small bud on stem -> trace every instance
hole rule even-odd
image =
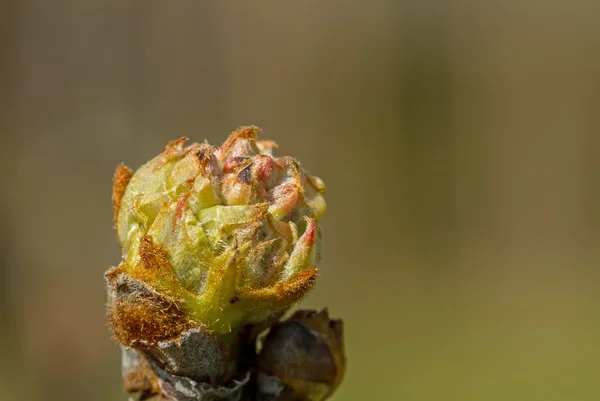
[[[256,399],[247,386],[256,362],[255,337],[309,291],[315,283],[321,238],[318,220],[325,212],[324,183],[301,167],[300,163],[291,157],[273,157],[274,141],[257,141],[258,127],[244,127],[232,133],[221,147],[195,143],[184,147],[186,138],[171,141],[160,154],[135,172],[121,163],[115,172],[112,198],[116,228],[122,252],[121,264],[106,271],[108,295],[107,314],[114,336],[124,347],[124,373],[126,389],[148,399],[157,395],[172,400],[219,400]],[[329,320],[327,314],[297,314],[287,323],[275,323],[260,358],[261,372],[274,375],[301,400],[320,401],[329,396],[338,385],[344,370],[341,323],[333,323],[335,333],[327,331]],[[284,365],[269,362],[269,351],[283,340],[282,335],[291,324],[299,324],[313,340],[315,348],[300,361],[286,360],[288,364],[302,363],[293,369],[308,369],[315,374],[301,384],[281,370]],[[335,358],[328,362],[318,353],[326,349]],[[299,340],[299,332],[290,332],[289,341]]]

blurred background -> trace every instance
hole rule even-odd
[[[119,251],[112,227],[111,180],[115,166],[122,161],[135,168],[158,153],[168,140],[184,136],[218,145],[239,125],[255,124],[280,145],[280,154],[292,154],[328,185],[320,282],[301,306],[322,308],[345,320],[349,372],[334,400],[478,401],[483,400],[600,400],[600,207],[600,4],[596,1],[316,1],[206,1],[4,0],[0,8],[0,400],[125,400],[120,381],[120,355],[104,319],[104,270],[119,261]]]

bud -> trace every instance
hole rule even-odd
[[[345,371],[346,360],[343,341],[343,321],[329,319],[327,309],[320,312],[302,310],[298,311],[289,319],[283,322],[274,324],[263,343],[258,359],[258,389],[263,399],[272,399],[280,401],[321,401],[330,397],[342,381]]]
[[[256,324],[286,309],[305,295],[315,282],[319,257],[320,232],[317,222],[325,210],[323,181],[308,174],[292,157],[272,157],[275,142],[255,141],[259,128],[246,127],[232,133],[221,147],[195,143],[184,147],[185,138],[170,142],[161,153],[134,173],[123,165],[118,166],[114,177],[113,198],[115,222],[122,253],[122,262],[107,272],[109,322],[116,338],[125,346],[152,351],[160,347],[159,357],[172,373],[199,376],[218,376],[229,370],[228,356],[236,331],[248,324]],[[203,359],[207,366],[191,368],[181,361],[180,354],[185,347],[197,358]],[[220,339],[212,344],[206,336]]]

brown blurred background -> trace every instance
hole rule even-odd
[[[120,380],[118,348],[111,340],[104,316],[104,270],[119,260],[110,200],[112,170],[120,160],[135,168],[159,152],[168,140],[182,136],[218,144],[238,125],[255,124],[264,128],[264,137],[278,141],[281,154],[292,154],[328,184],[328,212],[323,221],[324,243],[320,282],[302,306],[328,307],[333,315],[345,318],[350,370],[334,400],[480,401],[547,400],[600,400],[600,207],[600,3],[594,0],[508,1],[228,1],[6,0],[0,3],[0,347],[0,400],[124,400]]]

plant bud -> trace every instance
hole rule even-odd
[[[295,313],[290,319],[274,325],[264,341],[258,360],[258,382],[259,392],[263,399],[282,401],[322,401],[331,396],[342,381],[345,371],[346,361],[343,340],[343,321],[329,319],[327,309],[320,312],[300,310]]]
[[[109,323],[117,340],[125,346],[143,350],[173,373],[197,378],[222,376],[231,370],[237,332],[246,325],[258,323],[286,309],[305,295],[314,285],[319,257],[320,231],[317,222],[325,211],[324,185],[321,180],[308,174],[293,157],[272,157],[276,143],[256,140],[259,128],[245,127],[232,133],[221,147],[195,143],[184,147],[185,138],[170,142],[162,152],[134,173],[122,164],[118,166],[114,177],[113,202],[116,229],[122,252],[121,263],[107,272]]]

